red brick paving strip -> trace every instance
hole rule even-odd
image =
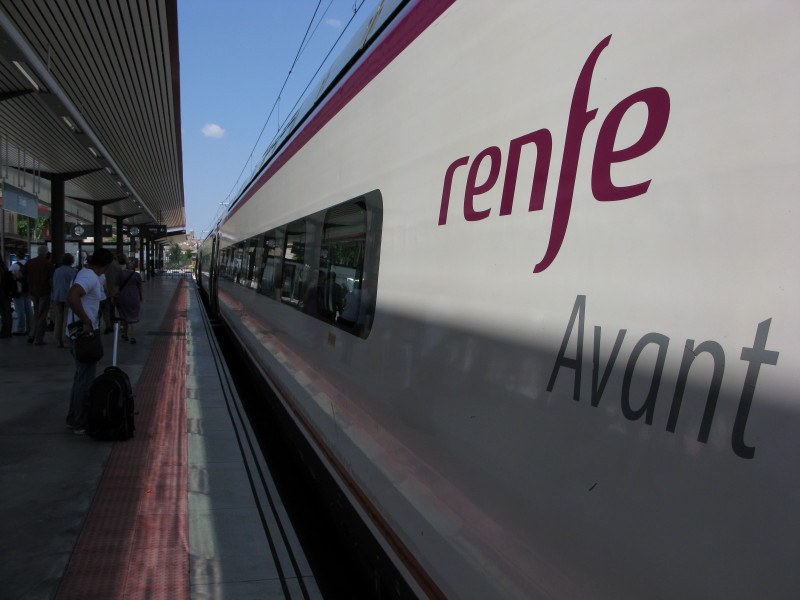
[[[185,397],[187,306],[187,290],[185,280],[180,280],[153,346],[136,388],[136,436],[131,440],[115,443],[76,546],[56,596],[57,600],[187,599],[189,595],[188,568],[187,487],[187,459]]]

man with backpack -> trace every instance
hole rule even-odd
[[[74,338],[78,334],[94,332],[98,336],[99,321],[98,317],[103,291],[100,276],[104,274],[114,257],[108,249],[98,248],[90,258],[87,265],[78,273],[67,294],[66,300],[69,308],[67,316],[67,332],[70,338],[71,351],[75,359],[75,370],[68,414],[66,421],[76,434],[84,434],[88,419],[89,405],[89,389],[96,375],[97,362],[83,362],[79,360],[75,351]]]

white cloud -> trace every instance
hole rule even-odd
[[[332,18],[325,19],[325,24],[331,27],[338,29],[342,29],[343,27],[341,20]]]
[[[222,138],[225,133],[225,129],[218,125],[213,123],[210,123],[203,126],[202,131],[203,135],[213,138]]]

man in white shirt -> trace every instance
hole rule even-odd
[[[73,338],[69,335],[74,332],[75,323],[80,323],[78,330],[82,332],[94,332],[98,335],[99,322],[98,315],[103,294],[102,283],[100,279],[113,259],[112,253],[100,247],[90,258],[87,264],[77,275],[67,294],[67,302],[69,309],[66,320],[71,352],[75,356]],[[76,434],[83,434],[87,423],[89,403],[89,389],[95,377],[97,362],[84,363],[75,359],[76,367],[67,419],[67,425],[73,428]]]

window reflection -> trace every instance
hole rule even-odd
[[[382,223],[382,199],[377,189],[355,200],[309,216],[221,249],[219,255],[219,276],[249,288],[359,337],[366,338],[372,325],[380,250],[380,231]]]
[[[286,229],[283,261],[281,279],[281,301],[296,306],[300,304],[305,291],[309,268],[305,262],[306,244],[306,220],[301,220],[288,225]]]
[[[249,251],[248,272],[247,281],[249,286],[253,289],[258,289],[261,278],[261,274],[260,270],[263,264],[263,256],[264,252],[263,239],[263,234],[252,238],[248,241]]]
[[[327,213],[324,225],[315,302],[316,317],[334,323],[358,336],[367,322],[367,302],[362,303],[363,292],[362,287],[366,238],[366,209],[362,201],[347,204],[331,209]]]
[[[268,232],[265,236],[264,247],[264,251],[265,261],[261,281],[260,292],[265,295],[275,300],[279,300],[281,264],[283,249],[283,231],[279,229]]]
[[[240,242],[235,246],[233,251],[232,270],[233,271],[232,276],[235,283],[241,283],[247,268],[245,259],[246,255],[245,250],[245,242]]]

